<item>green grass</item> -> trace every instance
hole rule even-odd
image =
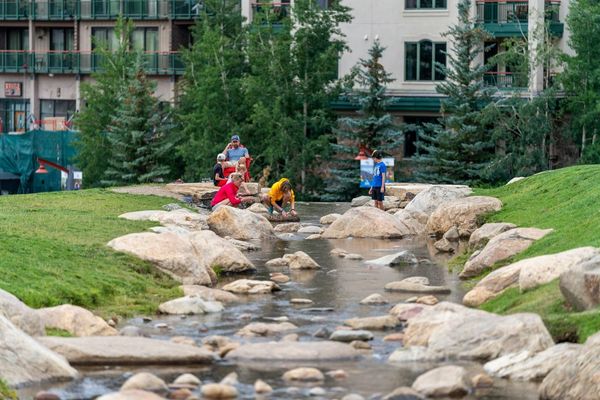
[[[57,328],[50,328],[46,327],[45,330],[46,336],[65,337],[73,337],[73,335],[68,331],[63,329]]]
[[[511,222],[524,227],[553,228],[553,233],[536,242],[528,249],[516,256],[511,261],[547,254],[555,253],[579,247],[588,246],[600,247],[600,165],[571,167],[536,175],[510,185],[492,189],[478,189],[475,194],[497,197],[504,203],[503,209],[487,218],[487,222]],[[523,312],[535,312],[541,316],[556,341],[576,341],[583,342],[586,338],[600,329],[600,311],[596,310],[580,313],[570,312],[560,292],[557,280],[551,283],[520,294],[518,289],[509,289],[498,297],[485,303],[481,308],[489,311],[504,314]]]
[[[159,208],[173,200],[151,196],[136,196],[95,189],[89,190],[0,197],[0,225],[2,229],[0,240],[0,287],[14,294],[27,304],[36,308],[67,303],[83,306],[104,316],[154,312],[158,303],[181,294],[177,283],[147,263],[128,255],[116,253],[106,246],[107,242],[116,237],[130,233],[143,231],[157,223],[142,221],[128,221],[116,218],[125,212]]]
[[[10,388],[4,380],[0,378],[0,399],[3,400],[16,400],[18,399],[17,394],[15,391]]]

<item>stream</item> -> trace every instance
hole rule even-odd
[[[376,239],[304,240],[305,235],[297,235],[285,240],[262,242],[260,251],[245,253],[258,269],[253,279],[269,280],[269,272],[282,271],[290,276],[291,282],[281,285],[283,290],[270,295],[240,296],[243,302],[227,305],[222,313],[186,317],[154,315],[148,323],[141,316],[121,322],[119,328],[128,325],[138,326],[149,337],[165,339],[175,336],[190,337],[200,344],[204,337],[219,335],[231,337],[236,341],[272,341],[278,337],[258,338],[233,337],[239,329],[251,322],[273,322],[272,318],[285,316],[299,329],[286,333],[298,333],[300,341],[323,340],[313,337],[314,333],[324,327],[333,330],[348,318],[386,315],[390,307],[414,295],[386,292],[382,289],[386,283],[412,276],[427,276],[432,284],[451,287],[451,294],[436,296],[441,300],[460,302],[466,290],[455,274],[450,273],[445,265],[446,258],[436,256],[432,244],[419,239],[387,240]],[[383,337],[394,331],[373,331],[375,338],[370,343],[373,349],[358,361],[330,363],[303,363],[299,364],[247,363],[234,364],[227,361],[220,361],[209,367],[132,367],[80,368],[81,378],[71,382],[20,389],[20,398],[30,399],[40,390],[48,390],[59,395],[61,399],[93,399],[100,395],[119,389],[123,382],[135,372],[149,371],[170,383],[183,372],[190,372],[198,376],[203,383],[219,381],[230,372],[237,372],[240,383],[237,387],[241,399],[260,398],[254,394],[253,385],[256,379],[264,379],[275,391],[268,397],[272,399],[340,399],[347,394],[356,393],[368,398],[377,398],[390,392],[400,386],[411,386],[416,377],[439,364],[418,363],[392,364],[387,362],[389,355],[399,346],[399,342],[384,342]],[[287,369],[300,366],[316,367],[324,371],[343,369],[348,376],[340,381],[329,377],[318,386],[326,390],[324,395],[311,396],[310,389],[317,385],[291,387],[280,378]],[[536,384],[495,379],[494,387],[465,398],[470,399],[521,400],[538,399]],[[367,260],[408,249],[419,258],[432,261],[415,266],[395,267],[372,267],[359,260],[350,260],[329,255],[333,247],[362,255]],[[285,268],[265,268],[264,263],[269,260],[301,249],[323,267],[316,271],[289,271]],[[331,213],[342,213],[349,208],[349,204],[321,203],[301,203],[297,206],[304,224],[318,224],[321,216]],[[374,293],[382,294],[390,303],[385,305],[359,305],[360,300]],[[315,303],[310,305],[293,305],[288,302],[293,298],[309,298]],[[231,281],[249,276],[221,276],[219,287]],[[453,363],[476,369],[482,367],[473,363]],[[169,328],[155,328],[159,323],[166,323]]]

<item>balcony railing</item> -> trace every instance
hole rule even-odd
[[[487,72],[484,76],[484,84],[489,87],[495,87],[499,89],[523,89],[528,87],[528,81],[527,76],[523,74],[519,74],[508,72]]]
[[[508,0],[504,2],[499,2],[496,0],[479,0],[477,3],[477,22],[489,24],[490,23],[498,24],[513,23],[528,23],[529,6],[528,1],[518,0]],[[559,16],[560,0],[552,0],[545,3],[545,16],[548,21],[559,22]]]
[[[152,19],[193,19],[199,14],[202,8],[203,0],[34,0],[0,0],[0,20],[99,20],[116,19],[118,15],[137,20]]]
[[[101,71],[103,63],[103,56],[97,53],[68,51],[54,51],[39,53],[24,51],[0,51],[0,73],[19,73],[88,74]],[[179,53],[173,52],[147,52],[143,54],[145,71],[149,75],[179,75],[183,74],[185,67]]]
[[[253,18],[262,13],[264,13],[267,20],[268,21],[274,24],[278,24],[282,22],[285,18],[289,17],[291,9],[289,2],[272,2],[264,1],[262,2],[258,2],[252,3],[252,12]]]

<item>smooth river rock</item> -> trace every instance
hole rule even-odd
[[[454,398],[458,397],[462,397],[468,394],[471,389],[471,385],[467,375],[465,368],[458,366],[450,365],[433,369],[419,376],[411,387],[418,392],[430,398],[450,397]]]
[[[233,386],[225,384],[219,383],[209,383],[211,384],[206,384],[201,387],[201,393],[204,399],[230,399],[235,398],[239,395],[237,389]]]
[[[517,227],[515,224],[509,223],[486,223],[474,231],[470,236],[468,245],[470,249],[475,249],[482,248],[490,240],[494,237],[502,233]]]
[[[80,338],[48,337],[37,338],[39,342],[45,346],[63,356],[74,365],[172,365],[203,364],[212,363],[215,358],[214,354],[198,347],[161,340],[139,337],[111,336],[103,337],[84,337]]]
[[[146,372],[137,373],[126,380],[121,387],[120,391],[133,390],[144,390],[156,393],[168,393],[168,387],[164,381],[153,374]]]
[[[319,264],[313,259],[309,255],[302,251],[298,251],[291,254],[286,254],[282,257],[283,259],[291,270],[317,269],[320,268]]]
[[[271,281],[263,281],[244,279],[240,279],[223,286],[223,290],[233,293],[240,294],[268,294],[272,292],[281,290],[281,288],[275,283]]]
[[[95,400],[164,400],[164,398],[154,393],[148,391],[140,390],[125,390],[122,391],[111,393],[99,397]]]
[[[344,321],[344,324],[351,327],[353,329],[362,330],[360,329],[371,330],[382,330],[391,329],[395,328],[400,325],[400,320],[392,315],[385,315],[383,316],[368,317],[358,318],[354,318]]]
[[[336,213],[331,213],[333,214],[328,214],[322,217],[321,217],[319,222],[324,225],[329,225],[331,224],[341,217],[343,215]]]
[[[480,217],[488,213],[501,210],[502,202],[498,199],[492,197],[482,196],[473,196],[458,199],[443,203],[430,215],[427,224],[427,231],[429,234],[442,235],[453,227],[457,227],[462,236],[468,236],[478,228],[478,221]]]
[[[39,309],[35,311],[40,317],[45,327],[61,329],[69,332],[74,336],[106,336],[117,335],[118,331],[114,328],[108,325],[106,321],[87,310],[81,307],[68,304],[58,306]]]
[[[75,379],[78,374],[63,357],[39,343],[19,329],[7,318],[0,315],[0,375],[9,386],[18,386],[43,382]]]
[[[211,213],[207,221],[210,229],[222,237],[229,236],[237,240],[264,239],[274,238],[274,231],[270,222],[262,215],[246,210],[225,206]]]
[[[191,315],[211,313],[217,313],[223,311],[223,306],[220,302],[203,300],[200,296],[196,295],[187,296],[168,301],[159,305],[159,312],[164,314],[179,315]]]
[[[228,353],[225,358],[231,360],[260,361],[272,362],[277,361],[336,361],[353,360],[359,358],[360,354],[348,344],[331,341],[319,341],[317,342],[283,342],[253,343],[243,344],[238,348]]]
[[[406,278],[400,281],[391,282],[385,285],[384,289],[390,291],[413,293],[438,294],[447,294],[451,292],[450,288],[443,286],[433,286],[416,281],[410,278]]]
[[[413,265],[418,264],[418,260],[416,256],[411,252],[406,250],[393,254],[388,255],[375,259],[365,261],[366,264],[380,266],[387,266],[394,267],[392,266]]]
[[[377,293],[375,293],[368,296],[360,301],[360,304],[365,305],[379,305],[388,304],[388,301],[381,295]]]
[[[186,209],[178,209],[173,211],[155,210],[149,210],[125,213],[119,216],[119,218],[138,221],[144,220],[158,222],[163,226],[168,227],[175,227],[182,228],[186,230],[199,230],[208,228],[206,221],[208,216]]]
[[[227,240],[220,237],[212,231],[195,232],[189,235],[190,240],[198,257],[202,259],[207,266],[213,269],[218,268],[223,272],[228,273],[232,273],[251,272],[256,270],[255,266],[249,260],[234,244]]]
[[[38,313],[26,305],[15,296],[7,291],[0,289],[0,315],[10,320],[15,326],[31,336],[41,336],[45,335],[45,330],[43,321]]]
[[[363,341],[372,340],[374,336],[372,333],[366,330],[348,330],[340,329],[335,331],[330,335],[329,340],[340,342],[345,342],[349,343],[355,341]]]
[[[472,190],[466,186],[436,185],[427,188],[419,192],[408,204],[404,209],[410,212],[417,212],[425,214],[429,216],[442,204],[454,200],[466,197],[472,193]]]
[[[282,377],[284,381],[296,381],[307,382],[324,381],[325,377],[321,371],[315,368],[302,367],[291,370],[285,372]]]
[[[237,302],[240,300],[239,297],[234,294],[220,289],[210,288],[205,286],[197,285],[183,285],[179,287],[181,288],[185,296],[189,296],[194,295],[198,296],[204,300],[211,301],[217,301],[223,303],[228,303]]]
[[[514,228],[498,235],[492,238],[483,249],[468,260],[459,276],[462,279],[470,278],[478,275],[498,262],[508,259],[518,254],[531,246],[536,241],[542,238],[554,230],[548,229],[544,230],[535,228]]]
[[[269,323],[255,322],[247,325],[238,331],[236,335],[240,336],[251,337],[259,337],[270,336],[284,332],[296,329],[298,328],[293,324],[288,322],[274,323]]]
[[[357,207],[349,210],[334,222],[323,232],[322,237],[328,239],[337,239],[353,237],[360,238],[400,238],[406,235],[413,234],[398,219],[383,211],[373,207]]]
[[[577,265],[561,274],[560,279],[559,287],[568,304],[576,311],[582,311],[594,309],[600,305],[600,256],[595,256],[587,261]]]

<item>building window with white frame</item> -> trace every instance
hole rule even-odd
[[[405,42],[405,81],[440,81],[445,80],[445,74],[436,67],[436,64],[446,65],[446,43],[442,42],[433,42],[429,40],[424,40],[417,42]]]
[[[405,0],[405,9],[409,10],[420,9],[447,9],[447,0]]]

